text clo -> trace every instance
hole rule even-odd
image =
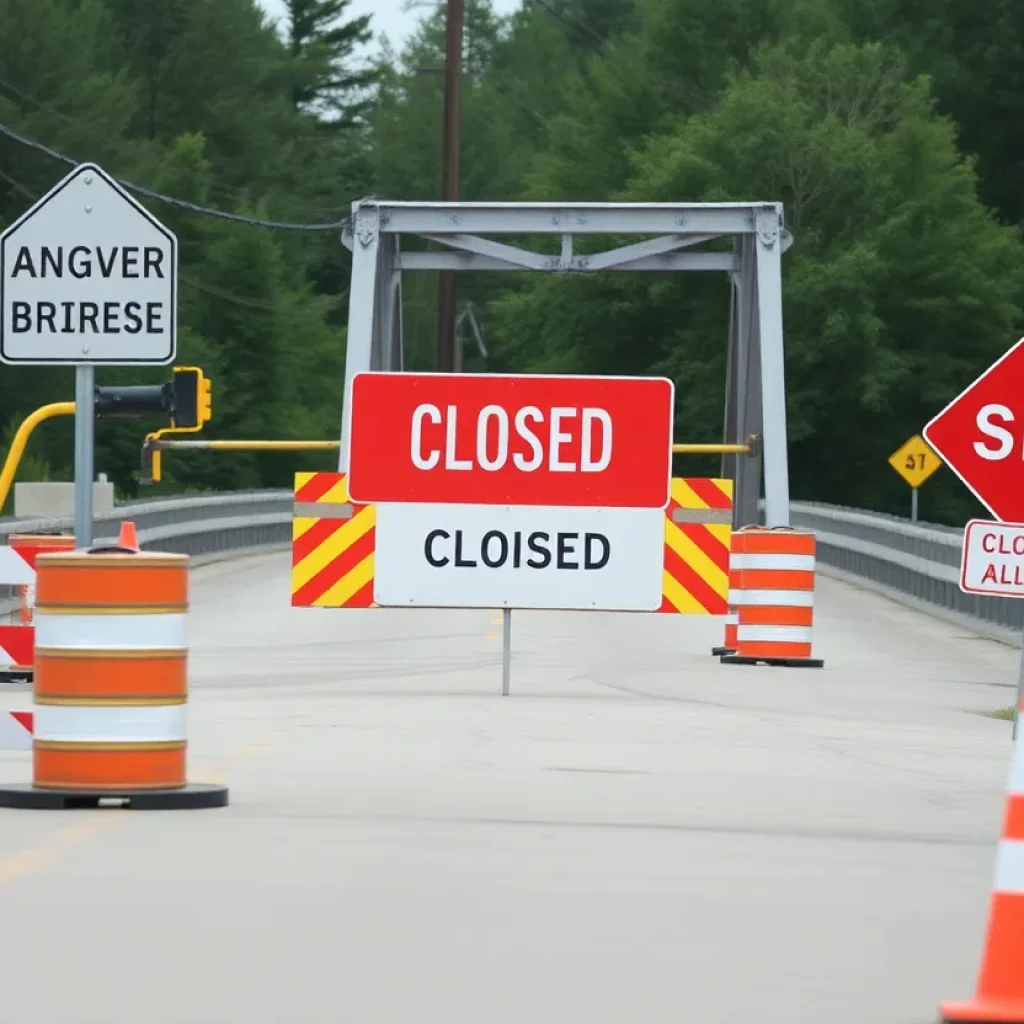
[[[548,418],[537,406],[525,406],[517,410],[512,418],[507,410],[497,405],[486,405],[477,415],[474,458],[457,451],[458,429],[458,408],[448,405],[444,414],[434,404],[420,404],[413,412],[411,424],[411,460],[416,469],[430,471],[443,463],[444,470],[469,471],[475,467],[492,472],[503,469],[509,462],[523,472],[537,471],[546,461],[549,471],[597,473],[607,469],[612,457],[613,442],[611,417],[606,410],[598,408],[553,407]],[[427,425],[438,426],[444,424],[444,445],[438,437],[432,444],[424,435]],[[579,460],[567,457],[566,449],[578,443]]]

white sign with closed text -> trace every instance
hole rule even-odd
[[[1024,598],[1024,524],[996,522],[985,520],[972,520],[966,526],[963,539],[960,588],[965,592],[987,595]]]
[[[416,504],[376,504],[375,602],[383,606],[459,607],[655,611],[662,602],[665,531],[665,515],[662,509]]]
[[[173,362],[176,353],[177,237],[96,165],[80,164],[0,236],[0,363],[32,365],[65,364],[164,365]]]

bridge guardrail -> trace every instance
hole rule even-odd
[[[129,502],[118,505],[113,511],[95,513],[95,543],[116,542],[120,521],[130,519],[136,524],[140,545],[156,545],[162,550],[190,555],[198,564],[224,556],[288,546],[292,535],[292,492],[288,490],[265,490],[211,494]],[[73,521],[71,517],[38,519],[2,517],[0,521],[0,543],[5,544],[11,534],[47,531],[73,531]],[[14,597],[12,589],[0,586],[0,608]]]
[[[897,597],[904,597],[959,616],[967,616],[985,632],[1007,639],[1024,627],[1024,601],[965,594],[958,587],[962,529],[914,522],[895,516],[826,504],[795,502],[791,505],[792,524],[816,532],[819,563],[836,573]],[[253,550],[286,547],[291,539],[292,491],[282,489],[212,494],[130,502],[96,516],[96,541],[116,540],[119,521],[130,517],[136,524],[141,544],[157,544],[164,550],[188,554],[201,562]],[[12,533],[72,529],[72,519],[20,519],[0,518],[0,544]],[[12,595],[0,587],[0,601]]]
[[[817,535],[818,561],[830,567],[840,575],[865,581],[875,589],[911,599],[975,621],[987,633],[1007,640],[1024,629],[1024,603],[1013,599],[966,594],[958,588],[963,529],[933,524],[914,523],[896,516],[823,504],[793,502],[791,506],[792,525],[813,530]]]

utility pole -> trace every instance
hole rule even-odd
[[[447,0],[443,154],[442,155],[442,201],[457,201],[459,197],[460,178],[461,124],[461,85],[464,0]],[[461,368],[461,360],[456,359],[456,281],[454,271],[442,271],[439,280],[436,367],[440,372],[453,372]]]

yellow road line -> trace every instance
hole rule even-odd
[[[53,833],[37,846],[19,852],[0,860],[0,886],[14,882],[49,866],[67,849],[81,844],[107,829],[128,819],[130,815],[109,809],[86,812],[87,817],[81,817],[83,811],[67,811],[75,816],[75,822]],[[228,753],[222,760],[219,767],[200,775],[195,781],[223,785],[228,768],[272,747],[299,728],[297,724],[284,727],[276,726],[251,742]],[[313,711],[318,716],[336,705],[332,705]]]
[[[46,867],[56,859],[64,849],[84,842],[120,820],[120,816],[96,812],[59,830],[38,846],[20,852],[0,862],[0,885],[8,884]]]

